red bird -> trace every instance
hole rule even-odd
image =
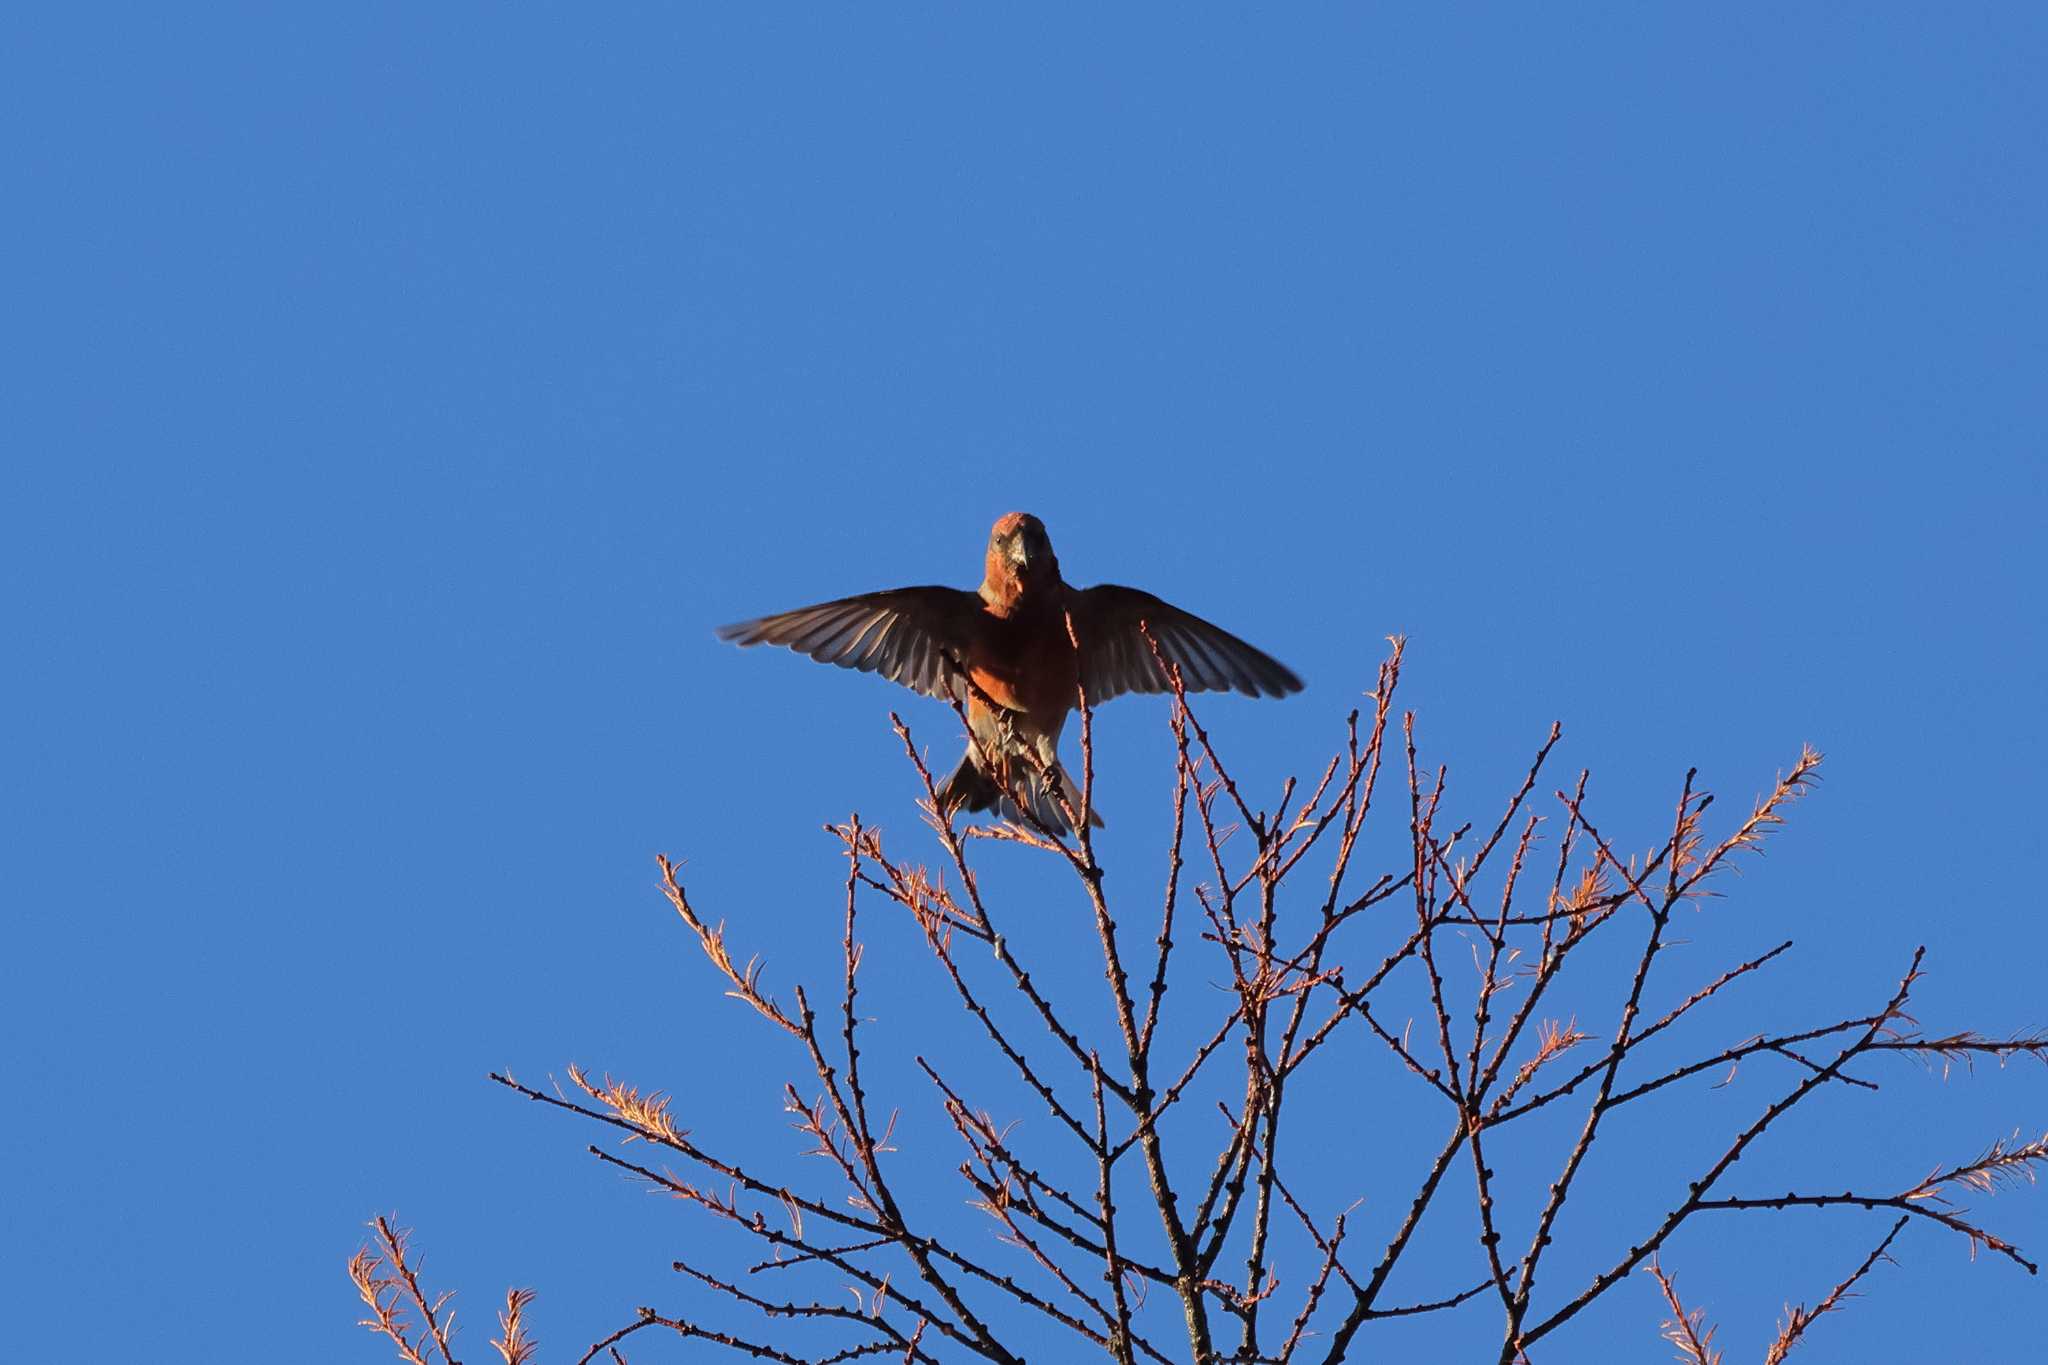
[[[1143,591],[1111,584],[1077,590],[1064,582],[1042,521],[1027,513],[1009,513],[995,522],[988,544],[984,579],[977,593],[939,586],[909,587],[860,595],[723,627],[717,634],[740,645],[781,644],[822,662],[873,672],[927,695],[966,703],[973,738],[957,769],[938,790],[941,805],[1019,818],[1009,793],[1023,795],[1036,819],[1048,829],[1069,824],[1048,784],[1056,781],[1077,813],[1080,793],[1058,764],[1056,743],[1083,684],[1091,707],[1126,692],[1168,693],[1172,685],[1139,628],[1146,625],[1164,658],[1179,666],[1185,691],[1229,690],[1277,697],[1302,690],[1302,681],[1288,668],[1240,639]],[[1079,648],[1067,633],[1070,614]]]

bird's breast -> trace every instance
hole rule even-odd
[[[1054,723],[1074,706],[1079,677],[1078,658],[1062,621],[1003,620],[990,617],[988,627],[970,650],[967,661],[975,685],[999,706]]]

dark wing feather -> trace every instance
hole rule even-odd
[[[965,698],[965,690],[956,680],[955,662],[963,659],[968,633],[982,605],[979,596],[948,587],[926,586],[864,594],[722,627],[717,635],[742,646],[761,644],[786,646],[819,661],[881,675],[921,693],[942,699]]]
[[[1302,682],[1289,668],[1233,635],[1144,591],[1113,585],[1104,585],[1072,593],[1071,605],[1082,652],[1083,682],[1092,705],[1127,692],[1170,692],[1171,684],[1140,629],[1141,622],[1149,629],[1162,657],[1179,667],[1185,691],[1237,691],[1250,696],[1281,696],[1302,690]]]

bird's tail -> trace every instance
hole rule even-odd
[[[996,780],[978,766],[972,746],[953,773],[937,790],[941,809],[964,809],[970,812],[994,810],[999,817],[1027,824],[1021,811]],[[1020,795],[1029,803],[1033,817],[1047,829],[1060,830],[1073,828],[1049,782],[1034,772],[1019,774]],[[1050,782],[1057,782],[1072,809],[1078,814],[1081,806],[1080,788],[1056,762],[1049,773]],[[1105,823],[1099,812],[1091,811],[1089,821],[1092,828],[1102,828]]]

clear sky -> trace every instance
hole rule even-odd
[[[1204,711],[1252,784],[1319,767],[1392,631],[1411,637],[1407,701],[1469,814],[1490,811],[1554,718],[1623,843],[1652,843],[1686,767],[1740,806],[1810,741],[1829,753],[1828,782],[1701,926],[1671,992],[1787,936],[1799,949],[1700,1036],[1718,1045],[1772,1019],[1823,1021],[1882,1001],[1915,943],[1932,950],[1916,1013],[1929,1028],[2048,1025],[2042,998],[2044,382],[2048,367],[2048,12],[2032,5],[802,9],[364,4],[17,7],[0,33],[5,679],[6,942],[0,990],[14,1096],[0,1131],[10,1352],[24,1359],[378,1359],[341,1273],[365,1217],[390,1208],[419,1229],[434,1281],[463,1292],[472,1361],[501,1286],[533,1283],[549,1358],[567,1359],[637,1305],[698,1305],[667,1267],[703,1230],[584,1157],[589,1134],[485,1083],[494,1066],[536,1079],[573,1061],[676,1092],[684,1124],[778,1157],[794,1146],[776,1097],[801,1060],[722,996],[655,889],[654,853],[685,857],[691,890],[782,986],[832,973],[841,863],[819,825],[857,809],[909,857],[933,858],[885,712],[899,706],[936,752],[958,743],[949,713],[875,680],[714,641],[719,622],[873,587],[976,580],[988,522],[1013,507],[1043,515],[1071,579],[1145,585],[1250,637],[1304,674],[1304,696]],[[2035,1350],[2048,1288],[1917,1225],[1849,1311],[1815,1329],[1811,1360],[2015,1360]],[[1814,1104],[1820,1178],[1901,1184],[2048,1117],[2048,1078],[2037,1065],[1944,1080],[1902,1063]],[[1665,1256],[1738,1359],[1755,1358],[1783,1301],[1817,1298],[1882,1228],[1832,1214],[1692,1226]],[[1164,706],[1136,697],[1101,717],[1104,856],[1137,911],[1157,883]],[[1361,1070],[1304,1176],[1382,1233],[1419,1134]],[[1666,1142],[1735,1131],[1784,1079],[1759,1065],[1605,1147],[1619,1239]],[[909,1124],[935,1119],[904,1058],[950,1019],[900,923],[876,921],[872,962],[905,998],[875,1026]],[[1080,910],[1012,853],[989,876],[1042,904],[1045,978],[1095,986]],[[1638,1275],[1561,1352],[1573,1359],[1660,1359],[1655,1286]],[[2048,1197],[2015,1191],[1976,1207],[2026,1248],[2048,1254]],[[950,1136],[903,1156],[937,1206],[957,1198]],[[1427,1292],[1468,1249],[1447,1238],[1407,1283]]]

